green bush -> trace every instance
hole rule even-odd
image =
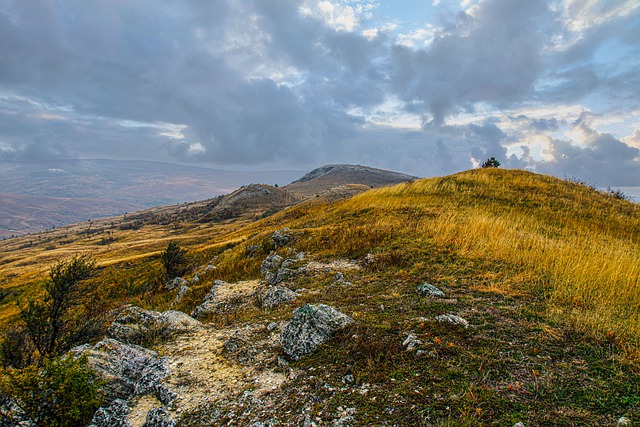
[[[89,424],[95,411],[99,408],[103,401],[103,397],[99,391],[104,384],[103,380],[98,380],[93,372],[87,365],[87,357],[84,355],[77,359],[72,356],[64,357],[56,357],[44,360],[41,367],[33,365],[23,369],[7,369],[3,371],[0,380],[0,390],[13,399],[21,411],[39,427],[68,427],[83,426]],[[1,414],[10,419],[20,415],[14,412]]]

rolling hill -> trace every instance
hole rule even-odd
[[[439,178],[416,180],[361,192],[363,183],[329,181],[322,168],[300,184],[283,187],[249,186],[215,202],[164,208],[198,214],[177,216],[166,224],[141,214],[86,223],[0,242],[0,319],[5,326],[15,320],[17,301],[35,297],[51,263],[81,253],[91,254],[100,267],[90,299],[109,319],[129,304],[155,310],[177,309],[189,314],[206,299],[214,307],[200,330],[147,344],[166,356],[171,370],[165,381],[179,397],[165,409],[179,426],[232,425],[469,426],[492,425],[558,426],[631,425],[640,418],[640,258],[640,206],[582,185],[518,170],[479,169]],[[295,310],[308,305],[329,305],[354,320],[311,354],[294,360],[282,348],[281,337]],[[186,294],[176,303],[176,291],[164,289],[159,254],[171,240],[187,250],[191,261]],[[273,307],[262,304],[272,281],[293,291],[293,298]],[[150,407],[163,404],[146,395],[128,401],[132,420],[143,420]],[[253,212],[205,221],[207,209],[226,204]],[[326,190],[355,187],[351,197],[314,197]],[[276,253],[287,263],[274,276],[267,273]],[[283,203],[279,212],[262,213],[273,199]],[[426,283],[443,293],[429,297]],[[246,204],[261,193],[266,203]]]

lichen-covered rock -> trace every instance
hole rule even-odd
[[[159,358],[156,352],[136,345],[126,344],[110,338],[106,338],[91,347],[87,345],[75,348],[70,351],[77,355],[86,354],[88,359],[88,366],[107,383],[103,390],[106,402],[111,403],[117,399],[128,400],[131,396],[149,394],[157,395],[161,380],[169,374],[169,369],[167,359],[163,357]]]
[[[152,408],[147,414],[145,422],[142,427],[175,427],[176,421],[171,418],[170,415],[166,409],[162,407]]]
[[[285,229],[277,230],[275,231],[272,237],[276,247],[280,247],[288,245],[291,241],[290,230],[289,228],[283,228]]]
[[[147,310],[135,306],[127,308],[121,312],[110,326],[107,332],[107,336],[122,342],[132,344],[140,344],[159,339],[163,339],[176,334],[190,332],[194,331],[201,327],[201,323],[183,312],[172,310],[164,312],[158,312]]]
[[[304,356],[313,352],[320,345],[328,341],[335,332],[354,322],[350,317],[338,311],[334,308],[323,304],[314,305],[306,304],[295,310],[292,319],[283,328],[280,339],[282,347],[286,354],[294,360],[298,360]]]
[[[275,285],[267,288],[263,290],[258,293],[258,299],[260,304],[263,308],[270,309],[282,304],[292,301],[296,299],[296,294],[290,289],[279,285]]]
[[[436,320],[440,322],[443,322],[450,323],[463,326],[466,328],[469,326],[469,322],[465,319],[457,315],[451,314],[442,314],[444,315],[440,315],[436,316]]]
[[[95,413],[92,422],[93,423],[87,427],[131,427],[128,417],[130,411],[126,401],[119,399],[117,399],[112,402],[110,406],[99,408]]]
[[[230,285],[226,282],[221,280],[215,280],[207,294],[200,305],[199,305],[193,310],[192,315],[195,318],[201,318],[206,316],[214,311],[216,305],[217,295],[217,289],[220,287]]]
[[[181,277],[177,277],[175,278],[170,280],[166,282],[164,286],[166,290],[169,290],[178,289],[182,286],[188,286],[189,282],[185,279]]]
[[[441,298],[445,297],[445,293],[435,286],[427,283],[426,283],[419,285],[417,288],[417,292],[422,296],[427,296]]]

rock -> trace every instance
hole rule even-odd
[[[344,274],[341,272],[337,272],[334,277],[333,281],[336,283],[340,283],[344,282],[345,278],[344,279]]]
[[[298,360],[304,356],[316,350],[318,346],[328,341],[334,333],[350,324],[354,323],[353,319],[332,307],[322,304],[314,305],[307,304],[295,310],[292,319],[283,328],[280,339],[284,352],[294,360]]]
[[[278,285],[274,285],[258,293],[258,297],[260,304],[263,308],[270,309],[282,304],[295,300],[297,295],[293,291],[288,288]]]
[[[250,342],[246,335],[238,331],[237,331],[223,343],[224,348],[229,352],[236,353],[246,348],[250,345]]]
[[[402,344],[404,348],[405,347],[406,351],[410,351],[417,347],[418,346],[423,344],[423,341],[419,339],[413,334],[409,333],[407,337]]]
[[[291,241],[290,230],[289,228],[283,228],[285,229],[277,230],[275,231],[272,237],[276,247],[280,247],[288,245]]]
[[[96,411],[92,420],[92,424],[87,427],[131,427],[128,417],[129,413],[130,412],[126,401],[119,399],[117,399],[112,402],[110,406],[100,408]]]
[[[205,273],[211,271],[216,270],[217,268],[216,266],[212,264],[208,264],[205,268],[204,271]]]
[[[168,338],[170,336],[181,333],[191,332],[200,328],[201,323],[184,313],[179,311],[171,310],[164,312],[157,312],[143,309],[138,307],[133,306],[127,308],[121,312],[110,326],[107,332],[107,336],[122,342],[132,344],[139,344],[151,342],[155,340]]]
[[[170,373],[167,360],[163,357],[159,358],[156,352],[136,345],[123,343],[111,338],[106,338],[91,347],[87,345],[75,348],[70,351],[77,355],[86,354],[88,359],[88,366],[100,377],[105,380],[107,384],[103,389],[105,396],[105,401],[109,404],[119,399],[126,400],[135,395],[153,394],[162,401],[159,391],[162,387],[160,381]]]
[[[166,290],[171,290],[179,288],[182,286],[188,286],[189,282],[183,278],[181,277],[177,277],[173,279],[166,282],[164,286]]]
[[[181,286],[179,291],[174,300],[172,303],[172,306],[178,304],[184,296],[190,289],[188,286]]]
[[[351,374],[347,374],[342,377],[342,382],[347,385],[354,385],[355,383],[355,379],[353,375]]]
[[[525,425],[523,423],[519,422],[517,422],[517,423],[512,426],[515,427],[525,427]]]
[[[618,427],[627,426],[631,426],[633,425],[632,420],[624,416],[623,416],[618,419],[617,424]]]
[[[440,322],[445,322],[452,323],[458,325],[464,326],[466,329],[469,325],[469,322],[465,319],[459,316],[451,314],[442,314],[444,315],[440,315],[436,316],[436,320]]]
[[[171,418],[170,415],[166,409],[162,407],[150,409],[147,414],[145,422],[142,427],[176,427],[176,421]]]
[[[433,297],[444,298],[445,296],[444,292],[439,289],[435,286],[427,283],[426,283],[419,285],[417,288],[417,292],[422,296],[428,296]]]
[[[261,267],[261,273],[266,275],[266,272],[276,272],[283,262],[285,260],[279,255],[275,254],[271,254],[262,262]]]
[[[200,282],[200,279],[197,273],[196,273],[192,279],[191,282],[192,284],[196,284]]]
[[[279,323],[277,322],[272,322],[268,324],[266,328],[268,331],[272,331],[279,328]]]
[[[206,316],[214,311],[216,306],[217,294],[217,290],[219,287],[228,285],[230,284],[221,280],[215,280],[212,286],[200,305],[199,305],[193,310],[192,315],[195,318],[201,318]]]

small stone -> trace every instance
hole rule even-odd
[[[457,315],[449,314],[442,314],[444,315],[440,315],[436,316],[436,320],[440,322],[445,322],[463,326],[466,328],[469,326],[469,322],[465,319]]]
[[[406,348],[406,351],[410,351],[414,349],[416,347],[423,344],[423,341],[419,339],[413,334],[410,333],[404,341],[402,345]]]
[[[618,419],[617,424],[618,427],[627,426],[631,426],[633,425],[632,420],[624,416],[623,416]]]
[[[268,331],[272,331],[279,328],[279,323],[277,322],[272,322],[267,325],[267,329]]]
[[[171,290],[179,288],[182,286],[188,286],[189,282],[185,279],[181,277],[177,277],[173,279],[166,282],[164,286],[166,290]]]
[[[515,427],[525,427],[525,425],[523,423],[519,422],[517,422],[517,423],[512,426]]]
[[[417,288],[417,292],[422,296],[427,296],[443,298],[445,296],[444,292],[439,289],[435,286],[427,283],[426,283],[419,285]]]
[[[344,281],[345,280],[344,275],[342,272],[337,272],[334,277],[333,281],[336,283],[340,283]]]
[[[342,382],[347,385],[351,385],[355,384],[355,379],[353,375],[351,374],[347,374],[342,377]]]

